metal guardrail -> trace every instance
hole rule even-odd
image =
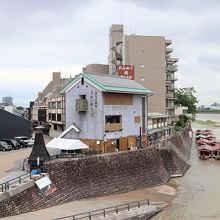
[[[27,177],[30,179],[32,179],[32,174],[30,173],[26,173],[28,174],[24,174],[9,180],[2,183],[0,183],[0,192],[4,192],[9,190],[13,184],[18,183],[19,185],[22,184],[22,180],[27,179]]]
[[[106,215],[113,214],[118,214],[123,211],[130,211],[131,209],[138,208],[148,205],[147,206],[151,205],[149,200],[141,200],[139,201],[133,202],[119,205],[105,208],[92,211],[81,213],[79,214],[66,216],[54,219],[52,220],[58,220],[69,219],[76,220],[85,219],[90,220],[95,217],[106,217]]]

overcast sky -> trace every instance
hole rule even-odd
[[[220,102],[220,30],[219,26],[220,16],[220,1],[215,0],[126,0],[14,0],[0,0],[0,96],[12,96],[16,105],[28,106],[29,101],[34,100],[39,92],[51,81],[53,71],[61,71],[63,77],[78,74],[85,65],[91,63],[107,63],[108,49],[108,37],[110,24],[124,23],[125,34],[156,35],[162,35],[174,42],[171,46],[174,50],[172,57],[179,58],[179,70],[176,74],[178,87],[195,87],[200,104],[211,104],[215,102]]]

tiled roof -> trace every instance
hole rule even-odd
[[[148,94],[152,94],[153,92],[146,88],[142,86],[133,80],[116,76],[105,75],[101,74],[85,73],[80,73],[79,75],[72,80],[65,86],[61,89],[60,93],[64,93],[71,88],[78,79],[83,77],[89,82],[94,84],[99,87],[102,91],[107,92],[118,92],[131,93]]]

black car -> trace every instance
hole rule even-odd
[[[12,146],[12,149],[17,150],[15,149],[20,149],[21,147],[21,145],[16,139],[12,138],[14,139],[4,139],[0,140],[3,141]]]
[[[12,150],[12,146],[8,144],[6,144],[8,143],[4,141],[0,141],[0,150],[3,151],[8,151]]]

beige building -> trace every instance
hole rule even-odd
[[[109,65],[103,64],[88,64],[84,69],[83,67],[83,72],[92,73],[108,74],[109,74]]]
[[[50,98],[58,96],[59,88],[66,84],[70,79],[68,78],[61,78],[61,73],[59,72],[53,72],[52,79],[48,84],[43,90],[43,91],[38,93],[38,96],[34,103],[33,107],[32,108],[32,114],[31,112],[32,117],[31,119],[34,124],[44,124],[46,123],[48,118],[49,118],[48,111],[48,105],[47,107],[48,101],[46,101]]]
[[[53,137],[57,137],[64,131],[65,127],[65,100],[64,96],[60,95],[56,95],[58,96],[48,98],[46,102],[47,110],[47,122],[50,123],[51,126],[50,131],[50,136]]]
[[[154,92],[153,96],[149,98],[149,112],[157,112],[168,115],[171,117],[175,117],[174,95],[174,91],[175,87],[174,84],[176,79],[174,74],[177,70],[177,65],[175,64],[179,59],[171,58],[171,54],[173,49],[168,47],[172,42],[171,40],[167,40],[164,36],[151,36],[129,35],[125,35],[123,25],[112,25],[110,29],[109,42],[109,74],[113,75],[117,75],[117,71],[118,65],[134,65],[134,73],[135,71],[134,79],[143,86],[148,88]]]

